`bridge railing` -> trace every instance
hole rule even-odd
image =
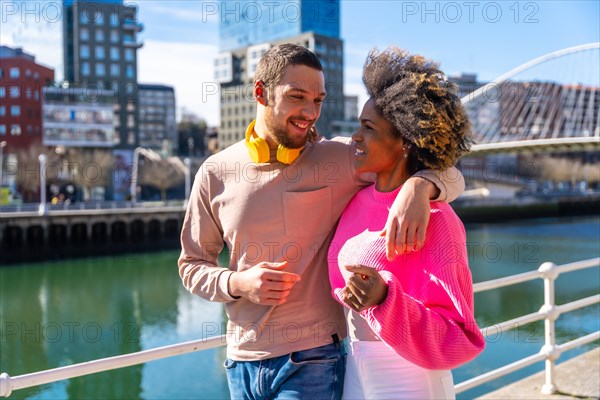
[[[68,211],[85,210],[108,209],[120,209],[143,208],[170,207],[184,207],[185,200],[171,200],[167,201],[146,201],[142,202],[120,201],[88,201],[54,204],[46,203],[46,211]],[[19,212],[38,212],[40,205],[39,203],[22,203],[24,204],[4,205],[0,206],[0,212],[4,213]]]
[[[595,332],[559,345],[555,341],[555,321],[561,314],[595,304],[600,302],[600,294],[588,297],[562,305],[555,305],[555,281],[560,274],[600,266],[600,257],[558,266],[549,262],[542,264],[537,270],[474,284],[474,293],[483,292],[538,279],[544,279],[544,305],[537,312],[525,315],[481,329],[482,333],[487,337],[503,331],[517,328],[529,323],[545,320],[544,336],[546,341],[538,353],[455,385],[455,390],[457,394],[473,388],[539,362],[545,360],[545,383],[542,387],[542,393],[548,394],[556,392],[554,367],[556,360],[564,352],[600,339],[600,331]],[[0,397],[9,397],[12,391],[105,371],[126,367],[173,356],[225,346],[225,336],[216,336],[208,338],[155,348],[139,352],[116,356],[13,377],[4,372],[0,376]]]

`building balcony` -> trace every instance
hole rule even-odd
[[[122,24],[122,28],[126,30],[132,30],[136,32],[141,32],[144,28],[143,24],[136,21],[132,19],[125,19]]]
[[[143,47],[143,42],[139,42],[134,39],[130,39],[126,38],[123,41],[123,46],[133,48],[139,49],[139,48]]]

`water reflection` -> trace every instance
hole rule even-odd
[[[223,307],[192,295],[183,289],[176,267],[178,251],[114,256],[0,268],[0,370],[13,376],[220,334],[225,320]],[[220,348],[161,360],[131,367],[14,392],[11,398],[62,399],[223,399],[229,397],[222,363],[225,357],[225,348]],[[534,270],[545,260],[561,263],[600,256],[600,216],[577,220],[546,220],[520,224],[478,225],[467,226],[473,278],[477,282]],[[487,340],[488,347],[479,358],[454,371],[455,381],[458,382],[538,352],[543,342],[543,323],[535,323],[516,330],[503,332]],[[539,280],[475,295],[476,315],[481,325],[485,326],[539,310],[543,302],[543,283]],[[557,303],[562,304],[600,291],[600,270],[592,269],[565,274],[557,282]],[[557,342],[561,343],[600,329],[600,306],[596,305],[561,316],[557,323]],[[479,389],[465,393],[463,398],[471,398],[505,384],[507,380],[498,380]],[[542,369],[541,364],[509,376],[509,381]],[[566,354],[565,358],[586,350],[581,349]]]
[[[183,290],[177,272],[175,251],[156,254],[136,255],[68,261],[51,265],[20,266],[0,269],[0,314],[2,332],[0,368],[13,376],[36,371],[117,355],[135,352],[145,349],[198,338],[198,335],[219,334],[223,319],[221,307],[198,299]],[[137,399],[143,398],[148,382],[144,375],[152,376],[155,369],[162,369],[162,380],[165,376],[164,371],[173,371],[171,365],[186,364],[186,360],[179,356],[177,361],[169,360],[160,362],[155,366],[151,363],[73,379],[62,385],[51,385],[14,392],[13,398],[28,398],[51,392],[58,398],[82,399],[115,398]],[[198,355],[187,356],[194,360],[188,367],[203,379],[213,378],[198,369],[208,362],[210,370],[221,363],[223,355],[213,350],[214,357],[220,359],[197,362]],[[156,379],[150,382],[150,392],[156,393]],[[223,385],[216,385],[222,394]]]

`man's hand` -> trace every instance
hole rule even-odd
[[[429,203],[430,199],[435,198],[439,195],[439,189],[431,182],[425,179],[417,177],[414,177],[407,180],[403,186],[391,207],[385,227],[381,234],[386,236],[386,256],[391,262],[397,255],[411,251],[415,251],[422,248],[425,241],[425,233],[429,222],[430,214],[430,207]]]
[[[247,270],[231,274],[228,285],[230,295],[237,297],[244,297],[254,303],[262,305],[279,305],[285,303],[293,287],[301,278],[299,274],[281,271],[288,265],[287,261],[279,263],[262,262]]]
[[[345,266],[346,270],[354,273],[350,277],[343,291],[343,302],[355,311],[359,312],[370,307],[381,304],[387,296],[388,287],[385,281],[375,269],[360,265],[354,266]]]

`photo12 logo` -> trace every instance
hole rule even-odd
[[[442,2],[438,1],[434,2],[417,2],[403,1],[401,8],[402,22],[441,23],[439,22],[454,23],[464,22],[473,23],[477,22],[496,23],[505,20],[509,20],[515,23],[537,23],[540,21],[536,17],[540,8],[538,2],[478,2],[474,1],[460,2],[447,1]]]
[[[62,2],[30,1],[0,1],[0,8],[1,22],[4,23],[11,21],[19,22],[24,24],[30,22],[41,23],[39,22],[54,23],[62,22],[63,14]]]

